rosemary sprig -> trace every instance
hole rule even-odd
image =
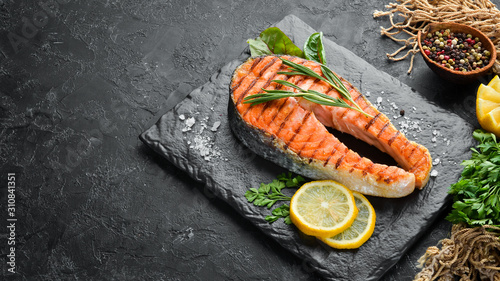
[[[363,111],[355,101],[352,98],[349,92],[337,75],[326,66],[322,64],[321,67],[321,71],[325,77],[321,76],[313,70],[307,67],[282,58],[281,59],[285,65],[289,66],[289,71],[281,71],[277,74],[296,75],[304,75],[316,78],[327,83],[340,93],[341,96],[352,103],[355,107],[350,106],[341,99],[334,99],[327,95],[314,91],[305,91],[299,88],[293,87],[296,85],[286,82],[292,85],[285,85],[301,91],[294,96],[309,97],[311,101],[317,103],[326,99],[335,100],[334,105],[329,100],[328,104],[322,103],[319,104],[350,108],[362,113],[367,117],[374,117]],[[245,100],[252,100],[258,98],[264,98],[268,99],[267,101],[281,98],[290,97],[290,91],[272,90],[264,90],[266,94],[259,94],[248,96]],[[312,95],[318,95],[322,98],[311,98]],[[265,100],[261,102],[267,102]],[[252,105],[257,103],[252,103]]]
[[[312,102],[323,105],[330,106],[342,107],[352,109],[364,114],[368,116],[365,112],[358,108],[353,107],[346,103],[343,99],[339,98],[334,98],[328,95],[319,92],[314,90],[305,90],[294,84],[290,82],[282,80],[272,80],[273,82],[296,89],[299,92],[295,92],[286,90],[270,90],[262,89],[265,93],[256,94],[245,97],[243,103],[251,103],[251,105],[254,105],[278,99],[289,97],[300,97]]]

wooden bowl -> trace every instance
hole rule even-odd
[[[496,50],[491,40],[483,33],[475,28],[466,25],[449,22],[443,23],[430,23],[428,26],[428,31],[424,33],[419,30],[417,37],[419,49],[427,65],[437,74],[441,77],[449,81],[460,84],[464,84],[474,82],[479,78],[489,73],[495,62],[496,56]],[[482,48],[486,48],[491,54],[489,62],[486,66],[472,71],[465,72],[449,69],[430,59],[424,52],[422,48],[422,38],[426,38],[428,32],[433,33],[434,31],[450,29],[451,32],[458,33],[456,32],[471,34],[475,39],[475,37],[479,38],[482,43]]]

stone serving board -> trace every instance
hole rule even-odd
[[[293,225],[286,225],[280,220],[270,225],[263,219],[271,210],[248,203],[244,195],[248,188],[272,181],[277,175],[285,170],[257,156],[237,140],[230,130],[227,115],[230,79],[233,71],[245,58],[230,62],[212,76],[207,83],[190,93],[186,99],[162,116],[156,124],[140,135],[142,141],[195,179],[203,183],[208,190],[228,203],[240,214],[285,248],[305,261],[312,270],[329,280],[377,280],[400,259],[411,246],[430,226],[451,201],[446,192],[450,184],[457,181],[461,171],[460,161],[468,157],[469,149],[474,143],[471,135],[473,130],[472,126],[453,113],[439,107],[424,98],[407,86],[384,72],[377,69],[350,51],[325,38],[327,61],[330,68],[356,86],[375,105],[392,120],[393,124],[411,139],[429,148],[434,161],[433,176],[425,188],[404,198],[392,199],[368,197],[376,210],[377,222],[373,236],[357,250],[336,250],[300,233]],[[302,46],[310,34],[316,31],[296,17],[291,14],[275,25],[287,34],[298,46]],[[356,151],[360,143],[347,141],[346,145]],[[399,113],[404,109],[404,117]]]

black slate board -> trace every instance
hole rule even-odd
[[[172,110],[163,115],[158,122],[140,136],[141,140],[195,179],[205,184],[208,189],[228,203],[238,212],[283,246],[309,264],[311,268],[327,279],[338,280],[377,280],[397,261],[432,223],[449,202],[447,192],[449,185],[457,180],[461,171],[460,162],[466,158],[473,143],[471,136],[473,128],[458,116],[430,103],[404,84],[387,74],[375,68],[348,50],[327,39],[325,43],[328,64],[333,70],[356,86],[375,105],[391,119],[394,125],[406,134],[408,138],[428,147],[436,163],[434,169],[437,173],[422,191],[416,191],[405,198],[391,199],[369,197],[377,213],[377,221],[374,235],[360,249],[343,251],[332,249],[315,240],[300,234],[294,226],[288,226],[280,221],[269,225],[263,218],[270,212],[266,209],[249,204],[243,194],[250,187],[258,187],[260,182],[269,182],[284,170],[257,156],[241,144],[231,132],[227,118],[227,106],[229,95],[229,83],[233,70],[244,60],[236,60],[229,63],[211,77],[209,82],[195,90]],[[302,46],[308,36],[316,31],[292,14],[275,25],[287,34],[298,46]],[[399,115],[402,108],[405,112],[404,116]],[[356,151],[356,147],[346,143],[351,148]],[[190,126],[192,120],[196,121]]]

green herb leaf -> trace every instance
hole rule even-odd
[[[274,222],[280,218],[284,218],[285,219],[285,223],[290,224],[291,224],[291,221],[289,217],[290,213],[289,209],[289,205],[285,204],[283,204],[283,205],[277,208],[276,208],[272,211],[272,215],[273,216],[269,215],[264,218],[270,223]]]
[[[270,27],[265,30],[255,39],[248,39],[247,42],[250,46],[251,56],[256,56],[276,54],[282,54],[295,56],[299,57],[304,58],[304,54],[302,50],[294,44],[292,40],[284,33],[280,29],[276,27]]]
[[[259,37],[255,38],[257,39],[248,39],[247,42],[249,45],[250,50],[252,58],[253,57],[258,56],[271,55],[272,53],[267,44]]]
[[[259,189],[251,188],[245,192],[245,196],[248,202],[252,203],[257,206],[267,207],[269,209],[276,203],[279,201],[290,201],[291,197],[287,196],[281,192],[283,188],[297,187],[306,181],[302,176],[294,176],[291,172],[278,175],[277,179],[275,179],[270,183],[267,184],[261,183]],[[284,218],[286,224],[291,224],[291,220],[289,218],[289,206],[286,204],[272,210],[272,215],[266,216],[265,218],[270,224],[280,218]]]
[[[480,142],[475,148],[471,148],[472,153],[471,159],[462,161],[464,168],[458,182],[450,186],[449,193],[454,196],[453,200],[452,211],[446,218],[453,223],[465,223],[471,226],[478,226],[487,224],[496,225],[500,225],[500,206],[499,202],[500,192],[500,145],[497,141],[495,135],[482,130],[477,130],[473,132],[473,137]]]
[[[318,62],[322,64],[326,64],[325,53],[324,47],[322,42],[323,34],[322,32],[318,32],[310,35],[304,46],[304,54],[306,59],[311,60]]]

